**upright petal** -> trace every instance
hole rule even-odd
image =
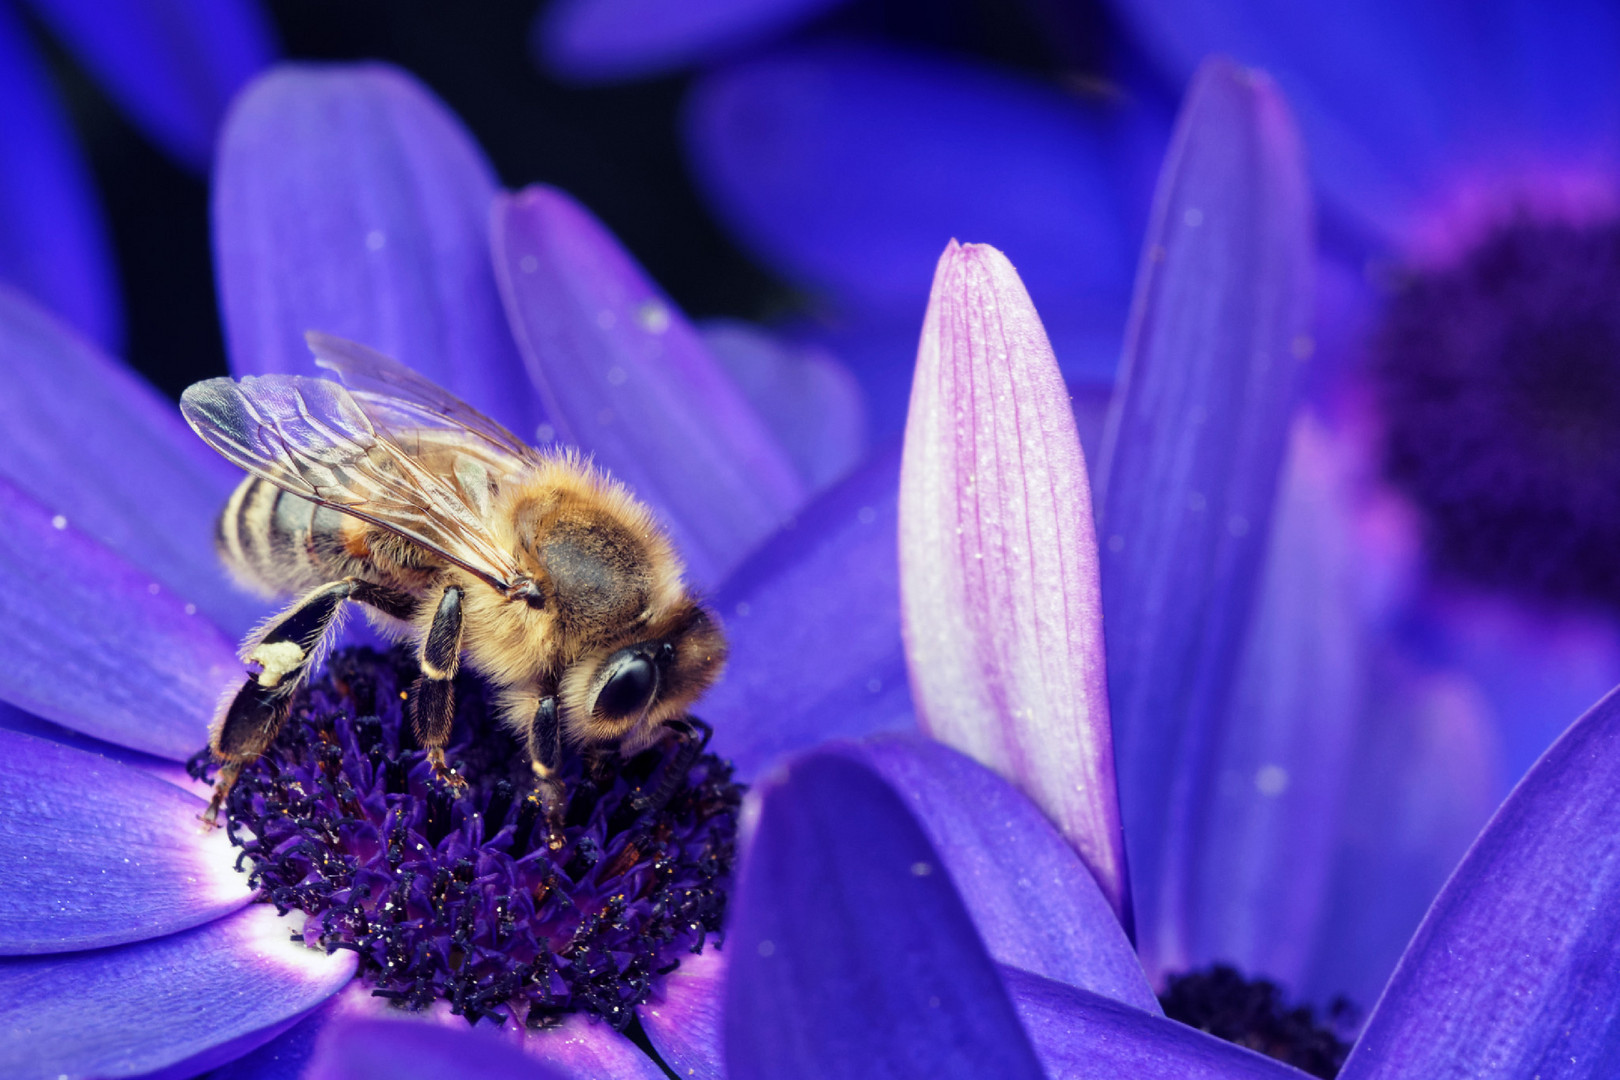
[[[215,262],[229,354],[235,373],[316,372],[303,334],[315,329],[360,342],[396,358],[499,419],[526,438],[533,438],[541,415],[505,321],[490,262],[487,223],[497,184],[491,168],[461,123],[417,81],[399,70],[379,65],[283,65],[251,84],[233,106],[220,142],[213,196]]]
[[[1620,1065],[1620,799],[1620,694],[1611,693],[1573,726],[1541,759],[1501,808],[1435,901],[1340,1074],[1346,1079],[1454,1077],[1489,1080],[1537,1076],[1550,1080],[1611,1076]]]
[[[1109,719],[1096,548],[1088,479],[1068,396],[1037,314],[1010,263],[994,248],[952,242],[940,260],[923,329],[905,441],[900,496],[901,605],[912,686],[924,730],[1005,775],[1041,806],[1075,847],[1128,929],[1130,912]]]
[[[79,533],[65,516],[52,513],[0,480],[0,656],[0,698],[63,726],[135,749],[176,759],[184,759],[207,744],[209,722],[221,693],[243,671],[232,646],[211,623],[117,555]]]
[[[697,581],[711,586],[746,553],[794,512],[806,491],[781,446],[690,325],[601,224],[564,193],[538,186],[497,200],[494,224],[495,265],[513,328],[560,438],[584,449],[661,512]]]
[[[29,46],[26,31],[7,4],[0,7],[0,134],[6,151],[0,155],[0,279],[18,287],[107,349],[121,346],[122,316],[111,246],[103,215],[86,165],[59,106],[50,91],[42,65]]]
[[[1111,703],[1118,738],[1121,797],[1132,862],[1141,949],[1149,972],[1186,963],[1183,917],[1198,820],[1207,801],[1226,703],[1256,595],[1308,323],[1311,218],[1297,139],[1283,101],[1265,77],[1218,60],[1205,65],[1189,93],[1161,180],[1138,283],[1124,366],[1100,466],[1102,561]]]
[[[437,1024],[401,1019],[338,1019],[327,1025],[320,1038],[318,1047],[304,1080],[370,1080],[386,1076],[390,1080],[566,1080],[565,1075],[538,1063],[520,1050],[486,1031],[465,1028],[458,1030]],[[617,1080],[621,1078],[604,1075],[604,1080]]]
[[[17,293],[0,286],[0,368],[7,376],[0,389],[0,475],[141,569],[231,631],[242,632],[264,614],[265,602],[243,592],[230,580],[214,550],[214,521],[241,474],[208,448],[185,425],[173,403]]]
[[[289,940],[288,924],[267,905],[252,905],[243,911],[192,930],[122,947],[37,958],[13,958],[0,961],[0,1073],[13,1080],[132,1076],[178,1066],[172,1075],[193,1076],[272,1038],[289,1022],[326,1000],[353,977],[356,960],[349,950],[327,956]]]
[[[275,57],[272,26],[256,0],[129,0],[112,6],[92,0],[30,0],[30,5],[127,110],[147,135],[186,165],[201,172],[211,159],[215,136],[228,104],[241,86]]]
[[[727,1075],[733,1080],[764,1078],[1041,1077],[1039,1066],[992,964],[935,851],[894,792],[866,767],[836,756],[810,755],[763,789],[755,833],[741,873],[727,949],[730,954],[725,1009]]]

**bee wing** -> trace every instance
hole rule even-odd
[[[508,455],[526,464],[538,463],[539,457],[533,449],[504,426],[396,360],[358,343],[312,330],[304,335],[319,365],[337,373],[375,421],[382,420],[395,430],[428,429],[458,430],[477,437],[495,453]]]
[[[487,504],[487,483],[501,472],[487,468],[491,462],[511,463],[510,455],[480,455],[482,468],[462,469],[460,460],[448,477],[426,467],[419,458],[429,432],[393,428],[407,411],[390,412],[388,397],[376,409],[335,381],[300,376],[266,375],[235,380],[220,377],[193,384],[182,395],[181,411],[195,432],[228,460],[290,492],[347,513],[416,542],[501,588],[516,576],[517,568],[489,535],[476,508]],[[485,481],[485,492],[468,490],[478,476]]]

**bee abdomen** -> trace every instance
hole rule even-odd
[[[248,477],[236,488],[216,523],[216,545],[229,570],[243,582],[259,590],[274,593],[301,591],[349,573],[343,545],[344,514],[285,491],[262,478]]]

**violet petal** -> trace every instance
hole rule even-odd
[[[710,948],[703,953],[683,959],[679,968],[665,977],[662,991],[637,1010],[643,1029],[660,1058],[682,1078],[690,1077],[694,1080],[724,1080],[723,1016],[725,967],[729,954]]]
[[[0,395],[0,475],[68,520],[77,528],[113,550],[232,631],[244,631],[264,615],[265,603],[244,593],[229,578],[214,550],[214,522],[241,474],[203,444],[186,426],[174,405],[129,370],[103,354],[19,294],[0,287],[0,368],[8,374]]]
[[[526,1039],[525,1052],[546,1066],[547,1074],[570,1080],[661,1080],[665,1075],[651,1059],[627,1037],[593,1017],[575,1013],[556,1028],[532,1034]]]
[[[315,1052],[320,1035],[336,1016],[340,1015],[342,1003],[361,983],[351,982],[348,989],[340,991],[289,1026],[277,1035],[208,1074],[208,1080],[304,1080],[306,1069]]]
[[[95,0],[30,0],[31,7],[105,86],[148,136],[192,169],[203,171],[209,163],[217,130],[230,100],[250,77],[273,60],[275,49],[270,21],[256,0],[129,0],[112,6]]]
[[[1238,1080],[1304,1080],[1306,1074],[1253,1051],[1220,1040],[1197,1029],[1137,1010],[1108,998],[1005,966],[1001,971],[1008,991],[1050,1080]]]
[[[836,755],[811,754],[763,786],[752,844],[744,859],[727,946],[725,1029],[727,1075],[733,1080],[805,1077],[1039,1077],[1043,1074],[991,962],[935,851],[897,795],[866,767]]]
[[[51,956],[0,960],[0,1073],[14,1080],[55,1080],[62,1075],[107,1077],[140,1075],[183,1062],[205,1061],[209,1050],[294,1019],[336,992],[354,975],[355,957],[347,950],[328,956],[288,940],[289,924],[266,905],[251,905],[247,909],[191,930],[116,948]]]
[[[7,4],[0,7],[0,132],[4,133],[6,152],[0,159],[0,279],[22,289],[105,348],[118,348],[122,338],[122,315],[112,249],[102,211],[85,161],[48,83],[43,64],[30,47],[26,30]]]
[[[699,712],[715,724],[714,751],[732,760],[743,779],[759,776],[777,759],[834,737],[857,737],[879,731],[914,730],[899,621],[896,521],[899,454],[881,454],[851,477],[811,502],[795,520],[739,567],[715,597],[714,608],[725,623],[731,654],[723,680],[700,702]]]
[[[177,760],[130,749],[117,744],[88,736],[58,724],[45,720],[0,700],[0,729],[40,739],[128,766],[195,794],[210,790],[210,785],[200,785],[189,777],[183,764]]]
[[[714,320],[700,327],[701,337],[775,435],[809,491],[824,488],[849,473],[865,454],[867,421],[864,396],[852,372],[823,350],[811,345],[791,345],[749,324],[735,320]]]
[[[570,80],[582,82],[612,81],[660,74],[745,47],[787,31],[847,0],[726,0],[692,3],[682,0],[560,0],[543,8],[534,28],[534,47],[546,70]]]
[[[1140,949],[1151,977],[1166,965],[1185,967],[1185,895],[1221,721],[1254,602],[1308,324],[1310,264],[1310,211],[1297,140],[1283,100],[1265,77],[1216,59],[1205,66],[1189,92],[1161,180],[1140,275],[1122,374],[1098,475],[1110,700],[1118,739],[1120,787],[1136,897]]]
[[[487,221],[497,184],[491,168],[459,120],[414,78],[392,67],[366,64],[338,66],[283,65],[252,83],[233,106],[221,139],[213,196],[215,259],[228,348],[234,373],[317,373],[303,335],[313,329],[362,343],[401,361],[501,421],[524,438],[534,438],[541,415],[505,321],[490,262]]]
[[[0,955],[62,952],[103,947],[165,935],[210,921],[246,904],[252,896],[246,876],[234,870],[234,853],[222,830],[208,830],[198,820],[205,804],[193,795],[134,768],[40,739],[0,730],[0,803],[9,809],[0,819],[0,865],[5,866],[6,900],[0,907]]]
[[[1571,727],[1521,782],[1474,845],[1434,903],[1361,1034],[1341,1075],[1346,1080],[1464,1076],[1485,1080],[1538,1076],[1549,1079],[1611,1075],[1620,1059],[1620,804],[1620,694],[1611,693]]]
[[[924,325],[907,427],[900,493],[901,605],[913,691],[922,729],[1008,777],[1051,817],[1078,852],[1127,928],[1130,912],[1109,722],[1097,556],[1088,480],[1067,392],[1034,308],[1005,256],[985,245],[957,246],[954,240],[940,260]]]
[[[1100,994],[1146,1012],[1159,1013],[1161,1008],[1112,907],[1075,851],[1034,803],[992,771],[944,745],[916,735],[879,737],[836,749],[875,770],[899,794],[933,844],[994,961]]]
[[[771,432],[687,322],[604,227],[566,194],[536,185],[497,200],[493,230],[496,270],[515,334],[560,438],[581,447],[660,512],[697,582],[712,585],[745,554],[791,515],[806,495],[803,485]]]
[[[0,698],[44,718],[88,735],[180,761],[206,745],[214,707],[224,689],[244,671],[231,644],[202,616],[187,612],[184,603],[106,548],[79,533],[71,524],[0,480],[0,650],[8,659],[0,668]]]
[[[564,1080],[566,1075],[542,1065],[516,1047],[485,1030],[463,1028],[458,1030],[437,1024],[403,1019],[338,1019],[326,1026],[320,1037],[318,1048],[305,1076],[306,1080],[371,1080],[382,1077],[398,1080]],[[603,1074],[605,1080],[618,1080],[610,1074]]]

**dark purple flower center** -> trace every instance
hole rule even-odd
[[[490,713],[482,683],[467,676],[457,679],[458,711],[447,757],[470,784],[459,799],[434,778],[404,716],[403,697],[417,672],[406,652],[340,651],[301,696],[270,750],[242,773],[227,802],[227,826],[266,902],[307,913],[302,937],[311,947],[354,949],[371,992],[417,1010],[442,999],[471,1022],[484,1018],[542,1026],[568,1013],[586,1010],[623,1029],[660,978],[719,931],[724,916],[742,788],[732,782],[730,765],[705,753],[662,809],[648,809],[633,797],[656,786],[678,748],[661,745],[625,762],[606,754],[595,762],[573,761],[563,772],[569,795],[562,848],[552,851],[525,752]],[[212,769],[200,754],[193,770]]]
[[[1358,1021],[1353,1008],[1342,999],[1335,1001],[1322,1022],[1309,1007],[1288,1007],[1278,986],[1266,980],[1248,980],[1231,966],[1215,965],[1207,969],[1172,976],[1159,999],[1167,1017],[1291,1065],[1316,1077],[1336,1077],[1351,1047],[1347,1037]]]
[[[1435,569],[1469,582],[1557,602],[1585,599],[1620,607],[1620,367],[1620,224],[1593,226],[1539,223],[1523,216],[1499,228],[1448,269],[1408,276],[1397,285],[1377,342],[1374,369],[1387,434],[1384,457],[1387,474],[1421,506]]]

